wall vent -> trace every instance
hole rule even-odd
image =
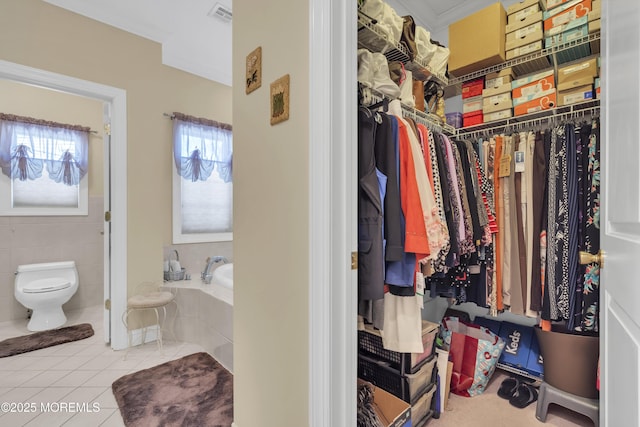
[[[218,3],[216,3],[214,7],[209,11],[208,16],[215,17],[224,21],[225,22],[231,22],[232,18],[232,9]]]

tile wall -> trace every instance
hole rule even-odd
[[[24,318],[26,322],[27,309],[17,302],[14,296],[14,274],[18,265],[36,263],[74,260],[80,277],[78,290],[71,300],[63,306],[65,311],[94,306],[101,306],[103,299],[103,222],[103,196],[89,197],[89,216],[26,216],[0,217],[0,321]]]

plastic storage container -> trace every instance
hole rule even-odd
[[[424,349],[424,353],[401,353],[385,349],[382,342],[382,338],[379,331],[368,325],[362,330],[358,330],[358,342],[359,352],[367,356],[376,358],[389,363],[389,366],[406,374],[415,373],[421,368],[421,364],[434,353],[434,341],[439,329],[439,324],[423,320],[422,322],[423,332],[422,338]]]
[[[431,412],[432,408],[433,397],[437,388],[435,384],[431,384],[431,387],[422,394],[412,406],[411,409],[411,415],[412,425],[417,426],[421,424],[423,420],[427,418]]]

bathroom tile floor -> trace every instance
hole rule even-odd
[[[164,355],[160,353],[155,342],[131,348],[124,360],[125,351],[113,351],[104,341],[102,310],[101,306],[66,312],[68,319],[67,326],[83,323],[90,323],[96,333],[90,338],[0,359],[0,427],[35,426],[55,427],[60,426],[124,426],[119,410],[111,389],[112,382],[126,374],[147,368],[203,350],[200,345],[171,341],[168,336],[164,341]],[[0,322],[0,341],[29,333],[25,320]]]

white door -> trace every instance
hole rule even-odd
[[[606,253],[602,277],[601,302],[601,425],[612,427],[640,425],[640,280],[637,269],[640,264],[640,32],[640,3],[636,0],[602,1],[602,23],[603,33],[602,46],[603,108],[602,181],[601,246]]]

